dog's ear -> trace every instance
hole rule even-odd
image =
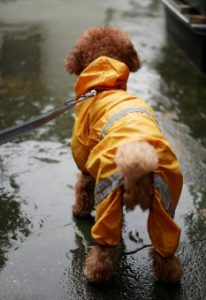
[[[141,64],[139,56],[135,48],[130,39],[129,39],[126,34],[127,39],[123,45],[120,53],[119,54],[119,55],[123,56],[119,58],[127,65],[128,69],[129,67],[130,72],[136,72],[141,66]]]
[[[74,64],[70,63],[74,61],[74,55],[71,55],[72,53],[64,59],[64,69],[69,73],[74,73],[73,69],[74,71],[73,65]]]
[[[82,69],[81,61],[78,57],[78,53],[75,48],[74,48],[69,55],[65,58],[64,63],[64,67],[67,72],[73,74],[79,75],[81,73]]]
[[[131,57],[130,62],[131,64],[129,68],[131,72],[135,72],[141,67],[141,63],[138,55],[137,53]]]

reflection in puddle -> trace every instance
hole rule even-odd
[[[10,247],[15,248],[19,247],[26,237],[31,233],[37,235],[41,234],[44,226],[44,230],[53,226],[63,219],[63,213],[67,207],[69,207],[67,196],[74,191],[67,187],[69,181],[73,186],[73,180],[69,177],[74,177],[74,167],[68,162],[69,156],[69,151],[60,144],[50,143],[36,143],[32,141],[19,144],[9,143],[0,147],[0,169],[1,173],[0,182],[0,264],[2,267],[7,258],[7,253]],[[71,165],[69,172],[65,164]],[[65,179],[65,184],[61,180],[62,175]],[[63,183],[63,188],[58,190],[62,185]],[[66,219],[69,216],[65,215]],[[58,212],[56,209],[58,206]]]
[[[19,85],[27,83],[31,84],[31,80],[35,79],[39,84],[41,81],[41,64],[42,66],[41,56],[42,30],[36,26],[1,26],[1,58],[0,62],[1,70],[1,80],[11,86],[15,87],[15,80],[13,83],[12,78],[16,79],[17,83],[19,80]]]
[[[46,85],[44,70],[43,66],[45,62],[44,52],[46,35],[44,26],[36,25],[2,25],[0,31],[1,38],[0,43],[0,97],[1,101],[0,120],[0,129],[9,127],[48,111],[55,107],[59,104],[55,104],[56,99],[55,95],[50,94],[49,88]],[[47,124],[43,127],[29,133],[17,139],[19,141],[29,137],[37,137],[41,140],[50,139],[51,135],[54,140],[59,140],[63,141],[71,135],[71,126],[67,126],[73,123],[73,117],[71,118],[72,110],[56,120]],[[61,105],[63,105],[66,96],[63,96]],[[53,127],[56,123],[56,128]]]
[[[3,266],[7,259],[7,255],[8,249],[12,246],[13,242],[18,241],[22,241],[29,235],[31,228],[31,223],[29,219],[22,211],[21,203],[19,203],[19,198],[17,194],[11,195],[6,191],[5,192],[1,186],[0,188],[0,225],[1,223],[0,230],[0,268]]]
[[[201,142],[204,147],[206,147],[205,126],[206,128],[206,77],[202,75],[186,57],[182,51],[168,39],[168,45],[163,50],[161,61],[157,64],[157,68],[162,78],[164,78],[164,85],[161,86],[161,91],[170,101],[170,110],[177,113],[176,121],[187,125],[190,130],[190,133],[196,140]]]
[[[185,215],[186,228],[188,237],[191,241],[200,241],[205,240],[206,242],[206,190],[202,190],[198,191],[195,186],[190,186],[190,192],[192,196],[193,200],[194,210],[186,212]]]
[[[21,242],[30,234],[32,224],[26,213],[22,209],[23,200],[21,198],[20,193],[20,189],[19,185],[16,180],[17,175],[15,173],[11,174],[8,174],[5,164],[3,163],[3,159],[5,159],[1,152],[0,157],[0,170],[1,174],[0,181],[0,269],[7,260],[7,252],[11,246],[18,247],[19,241]]]
[[[14,125],[14,124],[26,119],[35,114],[37,115],[41,112],[40,108],[36,105],[36,101],[45,102],[46,91],[46,87],[42,85],[42,52],[41,48],[42,44],[42,29],[37,26],[28,26],[24,25],[20,26],[6,26],[2,25],[0,30],[2,35],[0,47],[1,51],[0,58],[0,94],[1,100],[0,127],[3,128]]]

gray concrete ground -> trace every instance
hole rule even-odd
[[[110,283],[99,287],[87,283],[82,275],[83,261],[87,249],[92,243],[89,232],[93,222],[92,218],[86,221],[75,220],[70,212],[74,196],[74,185],[77,170],[72,159],[69,144],[74,116],[72,111],[40,128],[0,147],[0,300],[14,300],[99,299],[183,299],[202,300],[206,298],[205,274],[206,248],[206,190],[205,186],[206,160],[206,101],[206,80],[167,35],[163,10],[160,1],[150,0],[113,1],[71,0],[22,0],[4,1],[0,0],[0,128],[5,128],[55,107],[62,105],[66,98],[73,95],[73,85],[75,78],[66,74],[63,69],[63,60],[82,30],[94,25],[105,24],[117,26],[130,34],[142,60],[142,67],[140,71],[129,78],[128,88],[131,92],[143,98],[156,109],[161,127],[172,144],[180,160],[184,176],[184,187],[175,218],[182,229],[181,243],[178,252],[184,264],[184,276],[180,285],[169,287],[156,282],[151,271],[151,263],[148,256],[148,248],[128,256],[127,251],[132,251],[144,244],[150,243],[146,228],[147,214],[137,209],[131,213],[125,214],[122,253],[119,267]]]

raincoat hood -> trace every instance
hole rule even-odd
[[[121,89],[126,90],[127,81],[129,76],[130,72],[127,66],[123,63],[117,60],[104,56],[100,56],[85,68],[79,76],[76,82],[75,89],[76,97],[78,98],[82,95],[88,91],[92,89],[113,89],[111,88],[117,89]]]

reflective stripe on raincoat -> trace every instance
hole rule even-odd
[[[166,257],[173,254],[178,247],[180,234],[180,229],[176,224],[173,219],[175,209],[180,196],[182,185],[182,177],[178,162],[168,142],[163,135],[155,118],[154,112],[151,107],[141,99],[126,92],[126,86],[129,74],[129,70],[126,65],[116,60],[102,56],[97,59],[88,66],[79,76],[76,83],[76,96],[78,97],[83,94],[92,89],[103,89],[102,92],[80,104],[76,105],[76,117],[72,139],[72,152],[78,168],[83,172],[90,173],[92,177],[96,179],[95,195],[96,203],[96,222],[92,228],[92,236],[97,243],[102,244],[115,245],[119,244],[121,237],[122,211],[122,190],[121,192],[122,178],[118,171],[114,158],[117,149],[121,144],[136,141],[146,141],[155,147],[159,160],[159,165],[154,175],[154,179],[155,195],[149,212],[148,223],[148,231],[154,247],[162,256]]]

